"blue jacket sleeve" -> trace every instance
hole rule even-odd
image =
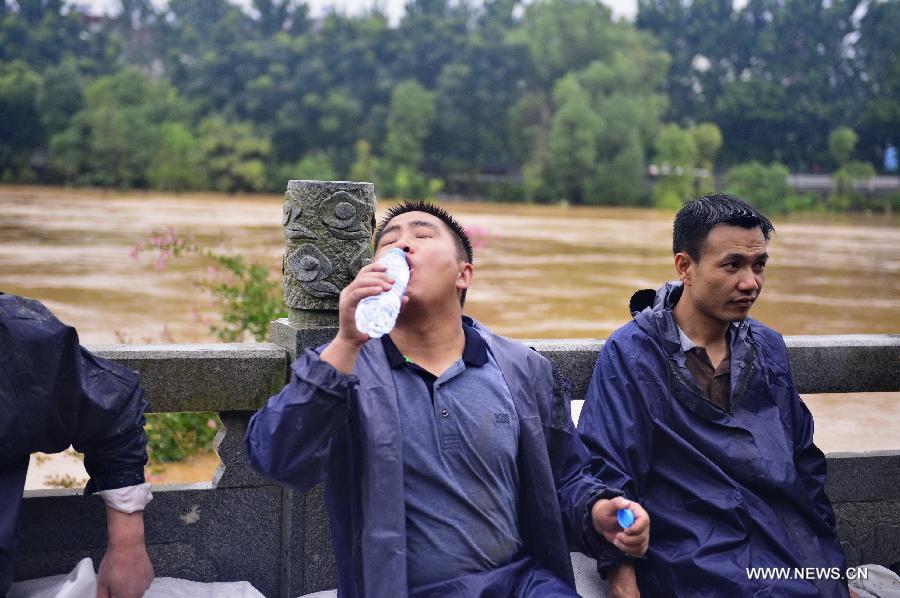
[[[793,406],[793,422],[794,460],[796,468],[816,513],[835,538],[837,537],[837,527],[831,503],[825,492],[825,488],[827,464],[824,454],[813,442],[814,427],[812,414],[797,394]]]
[[[632,365],[628,363],[620,345],[613,337],[604,344],[596,364],[579,421],[578,430],[591,456],[591,472],[611,486],[622,490],[626,498],[642,503],[642,490],[648,474],[653,440],[652,423],[643,397],[632,375]],[[598,559],[598,569],[603,573],[616,564],[623,555],[606,552],[610,558]]]
[[[830,533],[832,538],[837,538],[837,527],[832,505],[825,491],[827,464],[824,453],[814,444],[814,421],[811,413],[797,392],[792,373],[788,363],[787,350],[783,340],[779,335],[777,340],[779,352],[785,365],[787,383],[790,387],[792,424],[794,457],[794,463],[803,486],[816,514]]]
[[[295,489],[305,491],[325,479],[332,456],[342,436],[347,434],[351,398],[356,391],[356,376],[342,374],[320,359],[316,351],[308,350],[291,365],[291,379],[281,392],[269,399],[266,405],[251,418],[245,438],[246,448],[251,465],[267,478]]]
[[[121,366],[95,356],[79,346],[81,381],[81,405],[72,443],[75,449],[84,454],[84,464],[90,479],[85,492],[89,494],[94,492],[131,486],[144,483],[144,467],[147,462],[147,437],[144,429],[145,421],[144,413],[147,405],[136,373]]]
[[[85,456],[85,467],[90,477],[86,493],[130,486],[144,482],[143,468],[147,460],[146,435],[143,429],[146,406],[136,373],[118,364],[96,357],[80,345],[75,330],[59,321],[39,302],[4,294],[0,299],[3,343],[15,357],[14,361],[2,360],[4,382],[0,391],[8,418],[0,430],[0,435],[13,437],[11,456],[33,452],[58,452],[71,445]],[[10,440],[5,437],[1,443],[9,446]],[[7,423],[19,429],[8,429]]]
[[[619,551],[601,537],[593,528],[591,509],[597,500],[622,495],[620,491],[607,486],[602,479],[594,476],[590,470],[590,458],[588,452],[576,430],[571,417],[571,385],[553,366],[552,370],[554,383],[549,450],[557,486],[557,493],[570,546],[598,558]]]

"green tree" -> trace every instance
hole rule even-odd
[[[789,171],[786,166],[775,162],[768,166],[756,161],[737,166],[729,170],[725,179],[724,191],[735,195],[747,201],[762,212],[772,214],[789,212],[791,207],[790,200],[793,194],[788,184]]]
[[[837,211],[843,211],[849,209],[870,207],[866,204],[864,195],[857,188],[857,184],[865,182],[877,175],[874,168],[869,162],[849,161],[842,165],[832,174],[832,192],[828,199],[828,207]]]
[[[372,182],[376,180],[378,169],[377,159],[372,155],[371,146],[366,140],[360,140],[355,144],[356,154],[356,158],[350,170],[350,180],[358,182]]]
[[[713,123],[704,122],[699,124],[691,131],[698,151],[699,160],[701,165],[706,168],[712,168],[718,151],[722,145],[723,139],[721,132],[718,126]]]
[[[398,197],[430,197],[441,188],[442,182],[436,179],[427,179],[422,173],[420,169],[424,159],[424,144],[433,124],[435,116],[435,102],[434,93],[427,90],[415,81],[405,81],[396,86],[392,94],[387,124],[387,137],[383,146],[384,158],[381,162],[381,173],[379,179],[386,187],[388,195],[394,195]]]
[[[689,130],[683,129],[674,124],[668,124],[661,129],[655,141],[655,161],[661,173],[654,189],[654,201],[657,206],[669,209],[677,209],[694,195],[694,170],[699,154],[694,137]]]
[[[689,0],[676,2],[669,0],[638,0],[636,24],[640,29],[652,33],[671,58],[671,67],[668,73],[667,87],[670,101],[669,118],[683,124],[712,117],[712,110],[726,78],[721,72],[728,69],[737,50],[734,46],[735,33],[740,30],[739,17],[730,0]]]
[[[202,161],[214,189],[222,192],[257,191],[266,188],[266,162],[271,152],[271,144],[269,139],[256,135],[250,122],[229,122],[218,116],[212,116],[203,120],[198,127],[202,154]]]
[[[699,153],[696,142],[691,130],[684,129],[674,124],[669,124],[662,127],[654,143],[656,161],[672,170],[679,168],[686,170],[695,166],[699,157]]]
[[[166,122],[160,128],[160,144],[147,169],[147,181],[149,186],[158,189],[177,191],[208,188],[208,181],[203,163],[201,142],[185,124],[177,122]]]
[[[696,195],[699,196],[715,191],[714,176],[716,155],[723,142],[722,134],[717,125],[713,123],[701,123],[691,130],[698,152],[698,161],[697,165],[705,174],[697,177]]]
[[[434,94],[415,81],[404,81],[396,86],[392,94],[387,124],[388,130],[384,148],[384,154],[391,166],[406,166],[415,171],[419,168],[424,158],[424,141],[429,133],[435,117],[435,101]]]
[[[73,58],[67,58],[60,64],[49,67],[44,71],[42,81],[37,96],[37,107],[40,114],[40,119],[44,129],[49,135],[63,130],[74,116],[84,107],[84,84],[76,62]]]
[[[328,155],[324,152],[314,152],[305,156],[295,165],[296,176],[292,178],[308,180],[321,180],[326,181],[337,180],[339,177]]]
[[[460,49],[464,52],[469,36],[469,24],[474,18],[472,5],[466,2],[452,2],[448,0],[409,0],[405,6],[405,11],[395,35],[391,36],[390,51],[393,58],[391,70],[396,80],[413,80],[430,89],[434,89],[440,74],[446,65],[454,62]]]
[[[876,173],[871,163],[851,160],[859,138],[854,131],[848,127],[840,127],[831,132],[828,139],[829,150],[833,158],[839,167],[832,175],[833,189],[828,201],[829,207],[836,210],[863,207],[864,197],[856,187],[860,183],[874,177]]]
[[[517,44],[508,44],[501,38],[475,37],[460,54],[459,60],[444,67],[437,81],[436,94],[436,119],[434,128],[426,143],[428,170],[465,174],[465,189],[472,194],[479,192],[477,178],[485,170],[497,172],[515,163],[506,125],[508,112],[519,96],[520,90],[509,82],[521,77],[527,65],[527,55],[524,47]]]
[[[641,33],[625,22],[613,22],[608,8],[592,0],[540,0],[527,7],[520,26],[508,36],[528,49],[532,65],[526,76],[531,88],[513,106],[510,112],[511,145],[530,148],[529,154],[523,159],[521,151],[515,154],[529,164],[524,170],[528,192],[536,197],[560,194],[564,188],[588,201],[625,204],[641,203],[647,197],[643,179],[647,149],[654,140],[667,104],[662,89],[669,62],[667,55],[659,50],[649,35]],[[589,179],[581,178],[582,183],[561,185],[550,160],[558,162],[564,154],[561,142],[568,134],[575,134],[575,115],[570,105],[565,116],[557,115],[566,103],[557,101],[559,83],[570,76],[586,94],[586,130],[576,132],[583,144],[571,150],[567,162],[573,164],[592,156]]]
[[[66,129],[53,135],[50,144],[50,167],[65,178],[74,183],[124,187],[142,187],[147,185],[147,169],[159,152],[162,139],[162,124],[169,122],[185,122],[190,115],[189,107],[171,86],[164,82],[151,79],[132,69],[124,69],[116,74],[98,78],[86,88],[84,107],[74,116]]]
[[[591,109],[589,96],[572,76],[559,81],[554,92],[554,98],[557,108],[554,114],[549,135],[545,177],[556,198],[569,200],[576,204],[598,202],[596,181],[597,151],[597,140],[605,125],[601,118]]]
[[[19,60],[9,63],[0,63],[0,177],[13,180],[23,175],[28,166],[34,151],[41,146],[43,134],[37,107],[37,98],[41,83],[41,77],[25,63]]]
[[[648,148],[652,145],[661,125],[661,119],[668,102],[659,89],[663,84],[668,63],[668,55],[657,50],[645,35],[625,29],[618,49],[607,61],[596,61],[577,74],[578,79],[591,96],[591,107],[605,124],[597,139],[597,187],[602,190],[601,203],[633,205],[644,203],[647,197],[644,182]]]
[[[861,97],[861,79],[852,59],[857,9],[873,4],[864,0],[750,0],[737,7],[729,0],[639,0],[637,26],[653,32],[674,59],[668,82],[672,101],[671,118],[685,126],[702,119],[717,123],[724,135],[723,158],[726,163],[777,159],[794,168],[813,168],[828,160],[825,135],[835,122],[850,122],[857,112]]]
[[[858,136],[851,128],[844,126],[836,129],[831,132],[828,137],[828,146],[830,154],[836,163],[841,166],[848,162],[852,156],[858,141]]]
[[[0,62],[23,61],[38,72],[60,63],[66,58],[77,59],[82,70],[94,74],[108,73],[116,67],[117,48],[106,27],[98,27],[83,17],[78,7],[62,0],[25,0],[10,2],[3,0],[0,4],[4,9],[0,14]]]
[[[863,97],[861,102],[857,128],[860,133],[862,151],[871,161],[881,160],[883,148],[892,143],[896,146],[900,143],[900,63],[897,59],[900,54],[900,36],[896,35],[900,28],[900,1],[877,1],[868,3],[866,12],[860,22],[859,39],[854,48],[858,69],[863,80]]]
[[[536,84],[544,89],[552,89],[556,81],[572,71],[583,69],[596,60],[611,56],[620,40],[619,28],[613,26],[611,10],[599,0],[539,0],[527,5],[520,25],[509,34],[510,40],[526,46],[531,60],[532,76]]]

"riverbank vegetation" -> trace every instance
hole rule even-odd
[[[895,0],[752,0],[735,9],[731,2],[639,0],[635,23],[616,19],[599,0],[488,0],[482,3],[411,0],[398,24],[376,9],[358,17],[336,13],[312,19],[306,4],[292,0],[254,0],[246,11],[223,0],[122,0],[122,10],[111,16],[90,15],[64,0],[0,0],[0,179],[4,181],[172,190],[281,191],[289,178],[374,180],[381,196],[427,197],[442,193],[514,201],[566,201],[572,204],[675,206],[685,198],[716,188],[740,192],[774,210],[892,208],[899,200],[864,198],[856,184],[875,175],[888,145],[900,143],[900,36],[900,3]],[[795,196],[787,187],[786,172],[834,173],[831,197]],[[755,196],[754,179],[766,183]]]

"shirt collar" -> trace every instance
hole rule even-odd
[[[692,349],[697,346],[684,332],[681,328],[676,325],[678,330],[681,347],[682,351],[686,353]]]
[[[486,364],[488,360],[487,345],[479,333],[469,324],[463,319],[462,326],[465,338],[465,342],[462,359],[467,366],[480,367]],[[381,336],[381,341],[389,364],[391,368],[396,369],[405,365],[407,361],[388,334]]]
[[[699,346],[690,339],[676,323],[676,327],[678,331],[682,351],[686,353],[692,349]],[[732,328],[740,323],[732,323],[728,328],[726,332],[726,343],[730,346],[733,334],[732,333]]]

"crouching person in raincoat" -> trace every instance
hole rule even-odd
[[[427,203],[410,203],[389,209],[375,236],[376,258],[393,248],[402,248],[412,271],[398,324],[389,334],[375,340],[357,330],[354,315],[360,300],[390,289],[392,281],[381,264],[368,264],[340,294],[338,336],[321,350],[306,352],[292,364],[292,380],[251,421],[245,438],[251,464],[265,476],[302,492],[324,480],[341,596],[576,596],[569,545],[595,556],[645,553],[650,524],[645,511],[589,474],[586,453],[570,419],[568,391],[545,358],[521,344],[496,335],[481,324],[462,315],[462,305],[473,274],[471,245],[461,226],[445,211]],[[635,524],[624,531],[616,523],[616,509],[629,508],[637,515]]]
[[[90,480],[84,492],[100,494],[106,505],[109,546],[99,568],[98,591],[99,598],[136,598],[142,596],[155,577],[144,543],[143,509],[152,497],[144,478],[147,439],[143,428],[146,405],[136,372],[97,357],[80,346],[76,330],[63,324],[37,301],[0,293],[0,596],[5,596],[12,582],[17,524],[30,452],[60,452],[71,446],[84,454],[84,464]]]
[[[612,334],[601,350],[577,428],[596,458],[595,470],[601,478],[623,490],[628,499],[641,501],[653,519],[653,539],[646,559],[599,564],[612,571],[611,588],[620,595],[680,597],[729,596],[847,597],[846,558],[838,541],[834,513],[825,492],[826,461],[813,442],[813,418],[795,389],[782,335],[747,316],[762,289],[768,260],[767,242],[773,228],[769,220],[737,197],[715,194],[687,203],[675,217],[673,242],[674,264],[681,281],[664,285],[659,291],[639,291],[632,299],[632,321]]]

